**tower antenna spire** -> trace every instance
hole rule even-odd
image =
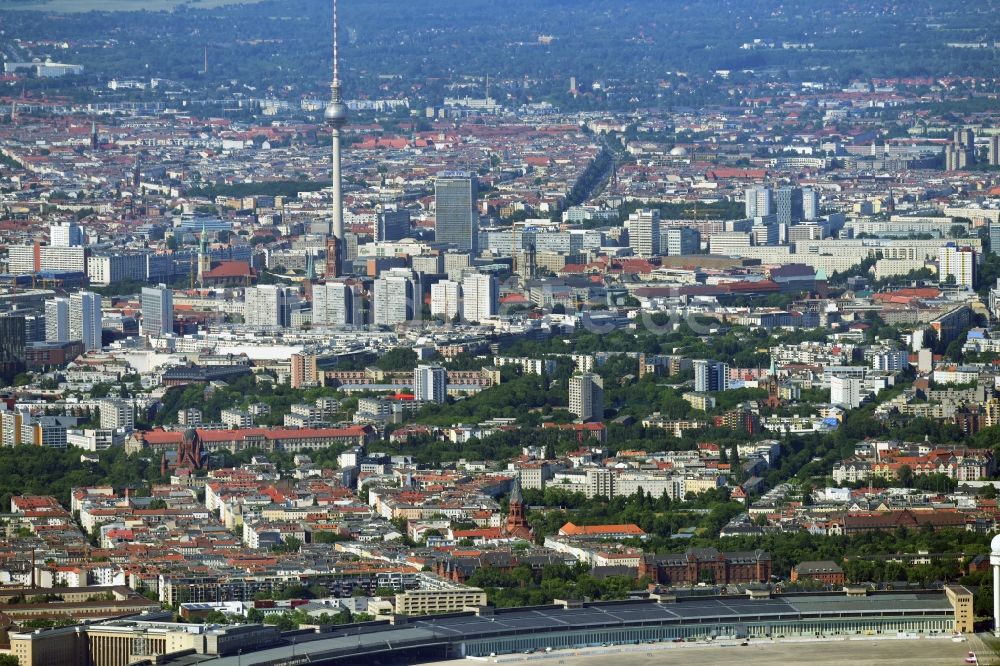
[[[331,88],[335,95],[339,95],[340,88],[339,69],[339,38],[338,4],[337,0],[333,0],[333,68],[333,75]]]

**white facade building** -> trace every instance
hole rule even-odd
[[[362,299],[355,286],[339,281],[317,284],[312,286],[312,325],[317,326],[331,326],[335,327],[358,326],[363,324],[363,315],[361,307]]]
[[[414,396],[416,401],[444,403],[447,395],[447,375],[444,367],[429,365],[418,365],[414,371]]]
[[[972,289],[976,286],[977,253],[972,247],[959,247],[950,243],[940,248],[938,255],[938,276],[940,285],[953,284],[957,286]]]
[[[51,342],[66,342],[70,340],[70,298],[56,297],[45,302],[45,340]]]
[[[86,351],[102,348],[102,325],[101,296],[93,292],[81,291],[71,295],[69,313],[69,339],[82,341]]]
[[[173,314],[172,291],[163,284],[153,287],[143,287],[141,292],[142,330],[143,334],[150,336],[157,336],[173,332]]]
[[[441,280],[431,286],[431,314],[436,317],[440,316],[449,321],[457,317],[462,310],[462,286],[457,282],[450,280]]]
[[[275,285],[262,285],[246,288],[244,295],[245,312],[244,319],[246,325],[260,327],[282,327],[289,326],[292,295],[289,289]]]
[[[847,408],[856,408],[860,406],[863,400],[864,394],[863,387],[864,383],[862,379],[839,376],[834,376],[830,378],[831,394],[830,402],[835,405]]]
[[[50,226],[50,245],[54,247],[77,247],[83,245],[83,234],[80,226],[71,222],[61,222]]]
[[[745,214],[746,218],[765,217],[772,214],[772,193],[770,189],[766,187],[752,187],[745,190]]]
[[[646,258],[655,256],[660,253],[660,214],[658,209],[641,209],[629,216],[627,223],[629,231],[629,244],[638,256]]]
[[[466,275],[462,285],[463,307],[463,316],[466,321],[483,322],[497,315],[499,310],[499,289],[497,280],[493,275],[477,274]]]
[[[391,326],[411,320],[418,311],[415,302],[417,290],[417,285],[412,272],[406,269],[391,269],[374,281],[374,314],[373,323],[377,326]]]
[[[585,421],[593,419],[602,420],[604,415],[603,380],[599,375],[589,372],[571,377],[569,381],[569,411],[580,419]]]

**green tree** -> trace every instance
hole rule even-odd
[[[908,488],[913,486],[914,476],[912,468],[907,465],[902,465],[899,469],[897,475],[898,481],[902,487]]]

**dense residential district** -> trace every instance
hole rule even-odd
[[[335,657],[391,640],[436,636],[449,656],[575,645],[573,637],[516,640],[548,622],[586,628],[599,642],[702,638],[685,620],[697,611],[742,619],[711,634],[799,633],[968,632],[993,620],[989,540],[999,529],[997,449],[1000,439],[1000,113],[956,110],[940,102],[992,83],[984,79],[930,78],[857,79],[848,85],[752,81],[727,103],[665,111],[563,111],[549,103],[510,104],[475,81],[427,108],[399,99],[342,101],[338,80],[331,103],[310,97],[226,115],[190,108],[105,108],[56,96],[0,98],[0,444],[0,652],[27,664],[193,663],[262,649],[277,664],[301,639]],[[645,622],[679,629],[594,629],[593,611],[652,614]],[[31,79],[80,75],[52,60],[29,65]],[[784,618],[826,617],[810,625],[749,619],[754,604]],[[112,91],[150,82],[110,80]]]

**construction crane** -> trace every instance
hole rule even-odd
[[[700,219],[699,217],[698,202],[697,199],[694,203],[694,207],[683,210],[684,215],[690,215],[692,219],[696,221]],[[708,214],[706,211],[705,215],[707,219]]]

